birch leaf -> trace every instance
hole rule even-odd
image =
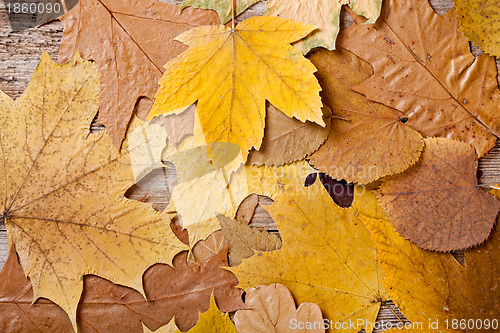
[[[177,113],[197,101],[197,112],[207,143],[218,142],[232,143],[240,146],[244,162],[252,146],[259,150],[264,132],[267,100],[288,116],[296,118],[303,122],[309,120],[325,126],[321,109],[322,105],[319,95],[320,87],[313,74],[316,69],[303,55],[289,44],[311,32],[314,27],[293,21],[267,17],[253,17],[238,24],[234,30],[224,26],[207,26],[195,28],[180,35],[175,39],[189,45],[188,50],[165,65],[165,73],[160,81],[160,85],[149,119],[155,116]]]
[[[420,161],[407,171],[391,178],[385,179],[380,187],[380,203],[398,232],[421,248],[429,250],[442,251],[450,251],[468,248],[484,242],[491,232],[500,208],[500,202],[492,195],[482,190],[478,184],[476,174],[478,159],[472,147],[465,143],[453,140],[441,138],[424,139],[425,145]]]
[[[143,146],[131,146],[125,141],[121,154],[116,151],[106,130],[90,135],[89,126],[98,109],[99,84],[97,66],[77,56],[65,65],[56,65],[48,55],[44,54],[24,94],[15,101],[0,91],[0,141],[2,162],[0,168],[0,214],[5,223],[10,240],[15,245],[26,273],[33,283],[34,301],[43,296],[61,306],[69,315],[75,327],[76,311],[83,285],[82,277],[86,274],[95,274],[122,285],[142,291],[142,274],[146,268],[157,262],[170,262],[174,255],[186,247],[174,236],[169,227],[170,220],[166,215],[157,213],[146,204],[126,199],[123,195],[134,182],[129,151],[147,149]]]
[[[406,124],[407,119],[402,112],[378,103],[370,101],[363,95],[349,88],[362,82],[371,76],[372,72],[371,66],[355,55],[342,48],[333,51],[321,50],[312,54],[309,58],[318,69],[316,75],[323,89],[322,96],[324,103],[332,109],[334,115],[346,119],[332,119],[332,129],[325,143],[315,152],[310,157],[311,165],[335,179],[341,179],[362,184],[366,184],[384,176],[402,172],[417,161],[423,148],[423,138],[419,133]]]

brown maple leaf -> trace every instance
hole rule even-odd
[[[380,201],[391,222],[399,233],[423,249],[442,251],[450,251],[468,248],[483,242],[490,234],[500,207],[500,202],[492,195],[482,190],[478,185],[476,175],[478,160],[473,148],[468,144],[454,140],[439,138],[424,139],[425,145],[421,158],[417,164],[403,173],[385,180],[380,187]]]
[[[218,19],[215,13],[187,7],[181,14],[179,6],[164,3],[154,0],[80,0],[75,7],[61,18],[64,25],[64,32],[59,55],[59,63],[68,62],[78,50],[84,59],[93,59],[99,66],[101,84],[100,107],[98,122],[104,124],[117,147],[121,146],[135,106],[142,95],[152,100],[157,89],[157,83],[164,71],[163,65],[184,51],[187,47],[173,39],[179,34],[196,26],[203,25],[218,24]]]
[[[436,14],[426,0],[414,0],[404,1],[388,0],[384,2],[381,15],[375,25],[357,24],[341,32],[337,41],[339,45],[354,53],[371,64],[375,72],[373,76],[353,88],[370,99],[390,106],[403,112],[408,119],[407,124],[426,137],[444,137],[457,139],[471,144],[479,157],[485,155],[493,146],[500,132],[500,114],[498,110],[500,95],[496,78],[497,72],[494,58],[483,54],[476,58],[471,54],[468,41],[458,30],[459,24],[453,9],[443,16]]]

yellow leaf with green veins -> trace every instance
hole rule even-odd
[[[228,22],[232,19],[232,0],[184,0],[181,5],[181,10],[189,6],[196,8],[211,9],[217,12],[222,24],[226,24]],[[235,15],[236,17],[243,12],[248,8],[261,0],[236,0]]]
[[[15,101],[0,91],[0,215],[6,226],[10,240],[16,247],[23,267],[33,286],[34,299],[47,298],[63,308],[69,315],[75,327],[77,307],[83,287],[83,274],[93,274],[142,291],[142,274],[151,265],[158,262],[169,263],[174,255],[187,247],[178,240],[170,230],[168,217],[155,211],[146,204],[126,199],[123,194],[134,182],[129,152],[146,149],[147,140],[139,140],[135,146],[125,141],[121,153],[117,152],[108,133],[104,131],[91,134],[88,129],[98,109],[99,84],[97,67],[94,63],[85,61],[78,55],[66,65],[56,65],[48,55],[44,54],[24,94]]]
[[[269,17],[253,17],[238,24],[234,30],[224,26],[207,26],[195,28],[180,35],[176,39],[188,45],[189,49],[165,65],[166,70],[160,82],[160,88],[156,95],[156,100],[150,113],[149,118],[163,114],[172,114],[198,101],[197,112],[204,135],[207,142],[227,142],[237,144],[241,149],[245,161],[251,147],[259,149],[262,141],[266,114],[266,99],[289,117],[294,117],[302,121],[310,120],[324,126],[321,100],[319,96],[320,87],[313,73],[317,70],[291,43],[305,36],[312,31],[315,27],[292,21]]]

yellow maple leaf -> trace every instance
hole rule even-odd
[[[234,30],[224,26],[205,26],[192,29],[175,38],[188,45],[189,49],[165,65],[166,71],[160,81],[160,88],[156,95],[156,99],[148,119],[163,114],[172,114],[198,101],[197,110],[203,132],[207,142],[227,142],[236,144],[241,148],[244,160],[252,147],[259,149],[263,138],[266,110],[266,99],[288,116],[304,121],[309,120],[324,126],[322,104],[319,95],[320,87],[313,73],[317,70],[291,43],[305,36],[316,28],[294,21],[268,17],[253,17],[238,24]]]
[[[383,275],[377,263],[376,250],[369,233],[358,218],[355,208],[342,208],[336,205],[318,179],[311,187],[290,187],[278,196],[274,204],[267,208],[279,228],[283,241],[282,249],[272,252],[257,252],[251,259],[246,259],[237,267],[227,268],[237,275],[241,287],[245,289],[262,284],[281,283],[289,289],[298,303],[311,302],[319,305],[326,319],[333,323],[331,332],[357,332],[363,328],[369,333],[371,332],[382,301],[387,300],[388,296],[379,279]],[[356,194],[355,201],[360,196]]]
[[[83,274],[95,274],[122,285],[129,286],[142,291],[142,274],[146,268],[157,262],[169,263],[174,254],[186,248],[173,234],[169,227],[170,218],[155,212],[148,205],[126,199],[123,195],[134,182],[129,152],[143,149],[145,141],[139,141],[137,147],[125,142],[121,153],[117,152],[107,131],[89,134],[89,126],[98,109],[99,85],[97,67],[94,63],[85,61],[78,55],[66,65],[56,65],[48,55],[44,54],[24,94],[15,101],[0,91],[0,148],[2,161],[0,165],[0,215],[6,226],[10,241],[16,246],[22,265],[33,286],[34,300],[43,297],[51,300],[67,311],[75,326],[76,310],[83,286]]]
[[[496,229],[485,243],[475,248],[465,251],[465,262],[463,266],[449,253],[439,253],[422,250],[398,234],[393,226],[382,216],[373,212],[380,210],[372,195],[372,210],[363,207],[359,216],[369,231],[378,251],[378,259],[382,268],[386,274],[382,282],[390,294],[391,298],[412,324],[401,325],[409,330],[394,329],[386,332],[439,332],[443,333],[472,332],[491,332],[496,331],[494,319],[498,320],[500,312],[500,277],[499,273],[500,261],[500,235]],[[380,218],[373,218],[376,214]]]

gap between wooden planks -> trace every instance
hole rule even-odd
[[[11,32],[3,0],[0,1],[0,89],[13,98],[19,97],[23,92],[43,52],[48,52],[53,59],[57,59],[57,55],[62,35],[62,25],[59,20],[38,28],[34,28],[18,32]],[[128,191],[127,198],[153,203],[155,207],[160,208],[165,207],[171,196],[165,181],[176,172],[167,166],[165,170],[157,169]],[[480,159],[478,175],[480,183],[491,185],[500,183],[500,140],[489,154]],[[260,198],[260,204],[257,208],[250,224],[255,227],[263,228],[276,232],[276,225],[269,215],[261,205],[270,204],[269,199]],[[383,305],[376,321],[398,323],[398,318],[393,314],[393,310],[400,317],[403,316],[391,301],[387,305]],[[4,225],[0,225],[0,269],[3,265],[7,256],[7,234]],[[249,17],[263,15],[265,8],[265,0],[253,6],[237,18],[238,22]],[[454,4],[449,0],[430,0],[431,5],[437,13],[441,15],[447,12]],[[344,9],[341,16],[341,26],[346,27],[352,24],[352,20]],[[183,0],[160,0],[166,3],[180,4]],[[497,67],[500,73],[500,61],[497,59]],[[477,55],[477,48],[473,47],[473,52]],[[380,332],[380,329],[373,332]]]

